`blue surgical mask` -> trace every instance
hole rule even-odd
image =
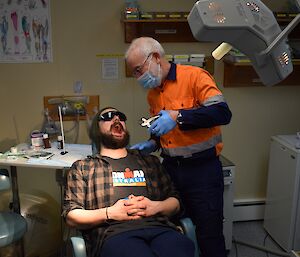
[[[155,76],[149,71],[150,65],[149,66],[148,71],[147,71],[137,79],[140,85],[144,87],[146,89],[151,89],[156,87],[160,85],[161,83],[161,68],[159,64],[158,67],[158,74],[159,75]]]

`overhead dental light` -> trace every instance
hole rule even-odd
[[[221,44],[213,53],[214,57],[219,60],[233,47],[245,54],[250,60],[256,72],[264,85],[269,86],[274,85],[285,79],[293,70],[293,66],[287,38],[288,35],[300,21],[300,13],[286,26],[284,30],[281,30],[272,11],[259,0],[214,0],[200,0],[195,3],[188,17],[188,22],[194,37],[199,41],[215,42]],[[299,7],[300,9],[300,0],[296,0]]]

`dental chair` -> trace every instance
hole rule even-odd
[[[193,224],[191,219],[186,217],[179,220],[179,225],[183,231],[183,233],[189,237],[194,243],[195,247],[195,252],[194,257],[199,257],[199,253],[200,253],[197,241],[196,239],[195,228],[194,224]],[[78,236],[74,236],[70,237],[70,246],[73,257],[87,257],[85,242],[81,235],[80,237],[78,234]],[[96,145],[93,141],[91,144],[92,148],[92,153],[95,154],[98,152]]]
[[[182,229],[185,235],[186,235],[194,242],[195,248],[195,257],[199,257],[199,251],[195,233],[195,228],[190,218],[184,218],[180,220],[180,226]],[[80,236],[74,236],[70,238],[70,239],[73,256],[74,257],[87,257],[85,243],[84,239]]]
[[[27,229],[27,224],[25,218],[21,215],[17,213],[15,213],[11,211],[1,211],[0,214],[0,248],[2,248],[19,241],[24,235]],[[4,169],[0,169],[0,192],[3,191],[9,190],[11,187],[10,179],[8,170]],[[22,248],[22,256],[24,256],[24,252]]]

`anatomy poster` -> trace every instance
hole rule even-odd
[[[0,63],[43,63],[52,62],[51,22],[50,15],[50,0],[0,0],[0,36],[1,40],[0,45]]]

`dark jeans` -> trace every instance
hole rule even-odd
[[[197,239],[201,254],[201,257],[225,257],[226,255],[225,242],[223,234],[223,200],[224,182],[221,163],[218,157],[213,156],[207,159],[199,158],[182,159],[168,158],[164,158],[163,165],[170,175],[180,193],[181,198],[185,209],[185,215],[191,218],[196,227],[196,231]]]
[[[187,237],[179,232],[169,228],[163,227],[156,227],[152,228],[139,229],[121,233],[111,237],[105,241],[102,247],[100,255],[102,257],[194,257],[194,245],[192,241]]]

